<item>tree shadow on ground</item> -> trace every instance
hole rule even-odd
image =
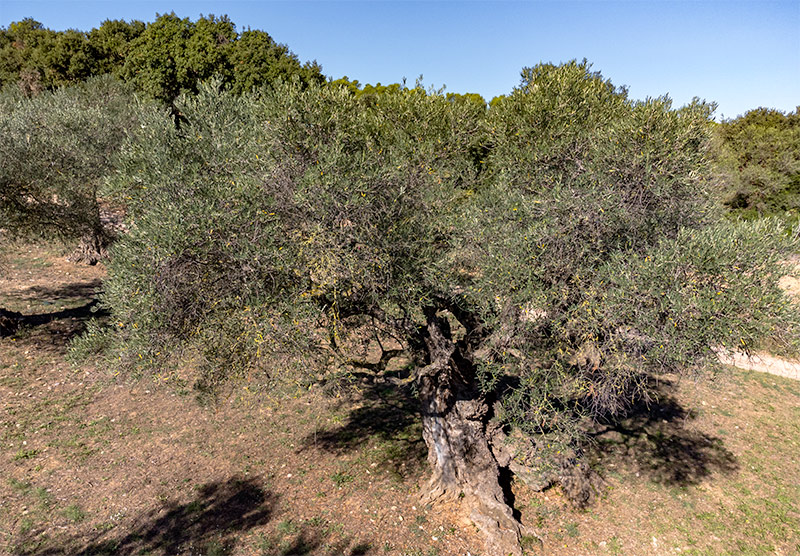
[[[21,325],[30,327],[39,326],[60,320],[85,320],[94,317],[107,315],[107,310],[99,308],[98,301],[94,299],[78,307],[48,313],[44,313],[29,315],[22,315],[20,319]]]
[[[318,554],[325,554],[347,556],[364,556],[370,554],[377,554],[377,551],[370,542],[358,542],[348,537],[334,541],[330,539],[331,534],[325,527],[313,526],[305,526],[285,539],[282,535],[262,536],[258,545],[260,556],[310,556]]]
[[[139,517],[131,527],[131,532],[122,537],[113,537],[113,529],[107,533],[100,533],[88,541],[84,538],[76,538],[56,548],[18,549],[19,556],[60,556],[68,554],[82,556],[123,556],[143,554],[171,556],[181,554],[228,554],[236,544],[237,535],[269,522],[276,509],[277,495],[264,490],[257,480],[234,477],[226,481],[207,484],[200,488],[195,499],[187,503],[172,502]],[[35,544],[30,542],[19,543],[20,547]]]
[[[427,451],[422,435],[419,414],[419,402],[408,389],[385,383],[369,383],[355,396],[346,397],[342,404],[349,403],[353,404],[345,421],[334,427],[318,430],[304,438],[301,450],[312,448],[321,449],[338,455],[354,451],[369,443],[379,444],[383,449],[381,453],[385,464],[391,472],[402,476],[419,471],[424,465]]]
[[[58,285],[54,287],[36,286],[32,286],[20,292],[16,297],[27,299],[35,299],[39,301],[46,301],[53,302],[70,298],[94,298],[102,289],[102,280],[98,278],[94,279]]]
[[[63,350],[73,338],[82,333],[86,328],[88,322],[94,319],[107,317],[109,313],[106,309],[100,307],[97,299],[93,299],[81,306],[52,312],[27,315],[5,311],[5,318],[0,329],[0,338],[11,337],[33,344],[36,348],[45,350],[50,349]]]
[[[595,441],[592,453],[602,466],[615,460],[621,460],[636,467],[642,473],[647,474],[652,481],[674,486],[688,486],[698,484],[714,473],[730,474],[739,468],[735,455],[725,447],[722,439],[693,428],[689,425],[696,417],[693,411],[685,409],[675,398],[676,385],[668,381],[660,381],[656,388],[656,398],[649,403],[639,402],[631,408],[626,417],[593,433]]]

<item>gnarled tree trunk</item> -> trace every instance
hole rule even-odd
[[[426,340],[430,362],[417,373],[418,392],[422,405],[423,435],[428,448],[428,460],[433,472],[424,499],[429,502],[448,500],[460,502],[470,518],[484,533],[488,553],[496,556],[521,555],[522,524],[514,517],[500,482],[501,468],[491,449],[490,438],[487,428],[491,415],[488,405],[478,390],[473,366],[460,352],[459,346],[453,341],[447,320],[432,309],[428,311]]]
[[[69,255],[68,259],[70,262],[94,265],[108,257],[108,249],[113,239],[113,234],[104,228],[102,224],[98,222],[98,225],[81,237],[78,247]]]

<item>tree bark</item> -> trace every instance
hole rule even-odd
[[[423,497],[425,502],[458,501],[469,517],[481,530],[485,537],[487,553],[499,556],[521,556],[522,525],[514,516],[500,483],[501,467],[492,451],[487,428],[491,414],[489,407],[477,388],[475,373],[471,363],[461,354],[458,346],[452,339],[448,322],[431,308],[427,312],[427,328],[426,339],[429,363],[417,372],[417,387],[422,406],[423,436],[428,448],[428,460],[433,472]]]
[[[94,265],[108,257],[108,248],[112,241],[113,236],[100,225],[91,231],[86,233],[81,239],[77,248],[69,255],[68,260],[74,263],[80,263],[90,265]]]

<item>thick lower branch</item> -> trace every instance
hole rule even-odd
[[[103,260],[108,259],[108,250],[113,240],[113,235],[101,226],[91,230],[81,237],[79,245],[68,258],[70,262],[94,265]]]

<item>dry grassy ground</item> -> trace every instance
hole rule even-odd
[[[217,408],[200,407],[185,384],[149,378],[132,381],[106,368],[72,367],[63,360],[67,341],[94,315],[86,307],[100,287],[104,269],[67,264],[58,248],[18,245],[5,255],[0,280],[0,306],[35,316],[15,337],[0,339],[0,553],[38,556],[62,554],[241,555],[331,554],[480,555],[482,542],[473,529],[445,511],[419,507],[415,495],[425,472],[423,445],[412,401],[388,389],[363,386],[350,397],[330,398],[317,391],[253,393],[240,384]],[[800,554],[800,381],[728,368],[712,380],[693,381],[662,377],[662,398],[649,408],[640,408],[627,422],[598,434],[593,458],[605,481],[597,504],[585,511],[571,509],[556,489],[536,494],[515,483],[515,503],[523,522],[541,531],[547,554]]]

